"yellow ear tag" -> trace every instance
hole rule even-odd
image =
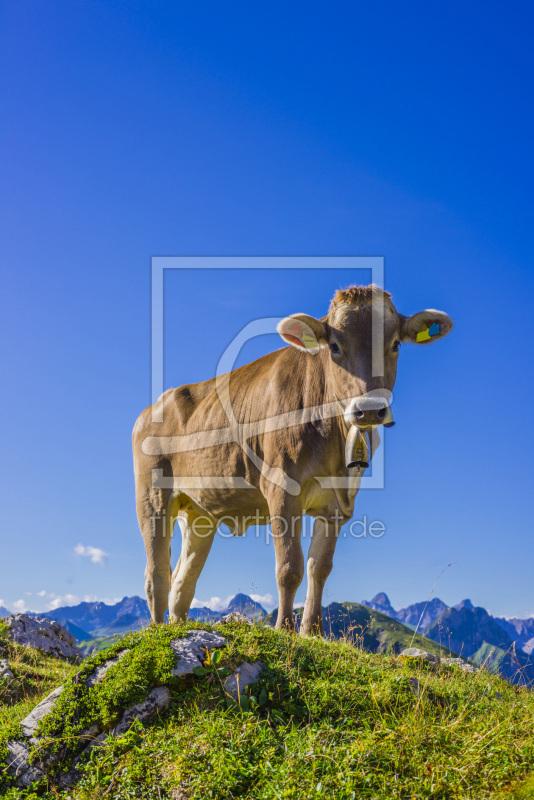
[[[309,349],[314,349],[318,348],[318,344],[316,339],[312,334],[305,330],[304,330],[302,334],[302,341],[305,347]]]
[[[429,340],[431,337],[429,333],[429,328],[425,327],[422,331],[417,334],[416,338],[416,342],[421,342]]]

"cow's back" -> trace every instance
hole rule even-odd
[[[148,436],[181,436],[220,429],[228,426],[230,422],[224,406],[228,407],[239,424],[244,425],[304,407],[307,402],[311,405],[322,401],[322,395],[317,390],[320,379],[311,382],[308,369],[310,357],[292,348],[285,348],[266,355],[227,374],[202,382],[169,389],[163,393],[156,403],[146,408],[139,417],[134,428],[134,443],[139,444]],[[306,398],[310,388],[314,389],[319,400]]]

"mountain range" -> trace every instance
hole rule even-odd
[[[338,638],[348,635],[366,649],[375,652],[398,651],[410,645],[425,646],[435,652],[452,651],[479,664],[484,664],[513,681],[534,682],[534,665],[530,657],[534,649],[534,616],[526,619],[494,617],[481,607],[476,607],[468,598],[451,608],[437,597],[396,610],[385,593],[381,591],[369,601],[358,603],[332,603],[322,610],[326,634]],[[75,606],[66,606],[39,615],[56,620],[71,632],[84,652],[105,647],[114,641],[116,636],[145,627],[151,621],[146,600],[135,596],[124,598],[113,606],[100,602],[83,602]],[[254,618],[265,617],[265,623],[275,625],[276,611],[269,613],[258,603],[245,594],[236,594],[224,610],[215,611],[207,607],[191,609],[189,618],[200,621],[215,621],[233,611],[240,611]],[[0,617],[11,613],[4,607],[0,607]],[[297,623],[303,609],[295,609]]]
[[[117,635],[121,635],[129,631],[141,629],[150,623],[150,615],[146,600],[137,596],[124,598],[115,604],[107,604],[103,602],[82,602],[75,606],[66,606],[45,612],[28,612],[34,616],[42,616],[55,620],[65,627],[75,638],[81,649],[88,653],[95,649],[100,649],[112,643]],[[249,596],[242,594],[236,594],[225,609],[218,611],[205,607],[190,609],[189,619],[201,621],[216,621],[226,614],[236,611],[242,612],[253,618],[267,615],[266,610]],[[0,606],[0,617],[6,616],[12,613],[6,608]]]
[[[423,630],[443,613],[449,607],[437,597],[427,602],[419,602],[397,611],[392,606],[387,595],[383,591],[374,597],[371,601],[361,600],[362,604],[379,611],[409,626],[418,627],[419,630]]]
[[[526,619],[494,617],[484,608],[474,606],[469,598],[451,608],[437,598],[395,611],[386,594],[382,592],[363,604],[415,628],[424,636],[447,647],[478,664],[484,664],[489,668],[516,682],[534,683],[534,662],[531,657],[534,643],[534,616]]]
[[[368,601],[363,599],[362,604],[379,611],[409,626],[417,627],[418,631],[436,640],[440,640],[447,645],[450,637],[451,647],[457,650],[460,644],[469,657],[475,644],[482,637],[495,645],[515,643],[516,648],[528,654],[534,649],[534,617],[523,619],[515,618],[493,617],[483,607],[475,607],[470,599],[465,599],[452,608],[438,598],[414,604],[399,610],[393,608],[387,595],[383,591]]]

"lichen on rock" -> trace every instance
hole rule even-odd
[[[83,654],[75,644],[75,638],[62,626],[57,622],[44,617],[36,617],[25,614],[14,614],[4,618],[3,623],[8,627],[7,636],[13,643],[24,646],[33,647],[56,657],[73,659],[79,661],[83,658]]]

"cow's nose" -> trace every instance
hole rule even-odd
[[[360,427],[372,427],[385,424],[391,425],[393,418],[388,400],[384,397],[368,396],[364,396],[366,395],[352,399],[346,408],[345,417],[350,424],[354,424]]]
[[[383,408],[384,409],[368,409],[364,410],[360,409],[356,409],[354,415],[357,424],[361,426],[374,426],[382,424],[386,417],[387,413],[387,409]]]

